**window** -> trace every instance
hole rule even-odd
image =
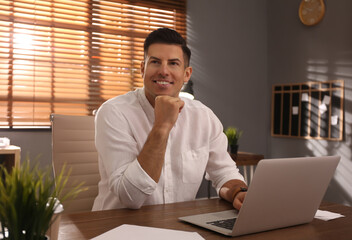
[[[140,63],[143,58],[143,42],[149,32],[160,27],[168,27],[176,30],[186,37],[186,22],[185,1],[171,0],[149,0],[143,1],[129,0],[16,0],[10,1],[0,0],[0,127],[26,128],[50,126],[50,113],[77,115],[92,115],[93,110],[97,109],[101,103],[108,99],[143,86],[143,82],[139,71]]]

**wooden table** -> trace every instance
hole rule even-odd
[[[187,215],[231,209],[231,205],[223,200],[217,199],[207,199],[205,200],[197,200],[188,202],[149,206],[145,206],[138,210],[123,209],[80,213],[63,214],[61,220],[61,224],[59,232],[59,240],[71,240],[90,239],[123,224],[129,224],[179,230],[197,232],[204,238],[208,240],[217,239],[232,239],[220,234],[179,221],[178,217]],[[269,239],[302,240],[348,240],[352,239],[352,208],[337,204],[322,203],[320,210],[327,210],[337,212],[346,216],[346,217],[333,220],[328,222],[320,220],[314,219],[311,223],[297,226],[238,237],[233,239],[256,239],[265,240]]]
[[[251,180],[252,180],[254,173],[254,166],[257,165],[260,160],[264,159],[264,155],[245,152],[239,152],[236,154],[230,153],[230,155],[235,162],[236,162],[237,166],[242,166],[244,171],[244,178],[248,185]],[[247,166],[251,167],[250,168],[250,176],[248,180],[247,171]]]

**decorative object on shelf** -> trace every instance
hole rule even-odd
[[[55,214],[61,206],[60,202],[73,198],[80,192],[86,190],[80,186],[83,184],[73,185],[72,190],[65,192],[62,191],[68,180],[68,176],[70,172],[63,170],[56,178],[56,180],[51,177],[51,168],[40,169],[37,163],[30,167],[29,159],[19,167],[14,167],[10,173],[5,167],[0,167],[0,174],[3,178],[3,181],[0,181],[0,213],[1,231],[3,234],[3,239],[18,240],[41,240],[48,239],[47,232],[60,214]],[[58,238],[51,236],[50,240]]]
[[[10,139],[6,137],[1,137],[0,140],[0,148],[6,148],[10,146]]]
[[[312,26],[317,24],[323,19],[325,12],[325,5],[323,0],[302,0],[299,7],[299,17],[302,23],[307,26]]]
[[[239,147],[238,142],[240,138],[242,135],[243,131],[242,131],[235,127],[229,126],[224,132],[228,139],[228,143],[230,151],[230,153],[237,154],[238,148]]]
[[[313,81],[300,83],[280,84],[276,84],[272,86],[272,106],[271,135],[275,137],[291,137],[309,139],[314,139],[338,141],[343,141],[344,135],[344,91],[344,80],[331,80],[329,81]]]

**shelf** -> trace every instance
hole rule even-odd
[[[344,116],[343,112],[344,94],[344,80],[332,80],[334,81],[316,82],[310,82],[290,84],[273,85],[272,92],[272,108],[271,135],[277,137],[292,137],[310,139],[322,139],[339,141],[343,141],[343,128]]]

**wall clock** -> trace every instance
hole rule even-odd
[[[304,25],[311,26],[318,24],[322,19],[324,17],[325,11],[325,5],[323,0],[302,0],[299,7],[299,17],[301,21]]]

